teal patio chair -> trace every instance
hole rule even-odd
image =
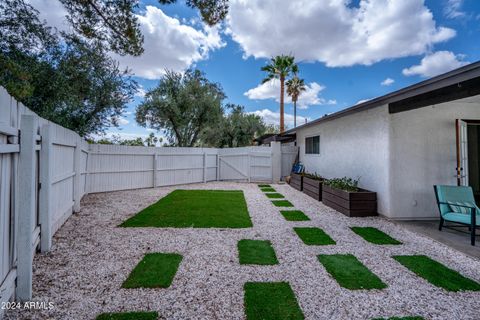
[[[465,186],[458,186],[436,185],[434,187],[435,192],[440,214],[440,221],[439,230],[441,231],[445,222],[450,222],[455,223],[469,227],[471,238],[471,245],[475,246],[476,229],[480,224],[480,210],[475,201],[472,188]]]

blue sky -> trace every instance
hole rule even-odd
[[[138,12],[140,24],[145,36],[145,54],[140,58],[118,57],[121,66],[128,66],[136,74],[135,78],[144,90],[155,87],[164,69],[180,71],[190,67],[204,71],[209,79],[221,84],[228,98],[224,101],[243,105],[248,112],[254,112],[264,117],[267,122],[276,124],[279,108],[275,83],[259,86],[264,76],[260,69],[271,56],[278,54],[294,54],[299,61],[300,75],[310,87],[297,111],[299,124],[353,105],[360,101],[380,96],[466,64],[480,60],[480,0],[354,0],[350,1],[272,0],[230,0],[230,11],[226,21],[212,29],[203,25],[196,10],[188,8],[182,0],[173,5],[159,5],[156,0],[141,1]],[[119,127],[108,129],[109,135],[118,133],[126,137],[149,134],[147,130],[136,125],[134,117],[135,107],[144,99],[139,95],[129,104]],[[61,28],[62,11],[50,0],[31,0],[50,23]],[[293,106],[289,103],[285,108],[287,126],[292,127]]]

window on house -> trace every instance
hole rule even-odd
[[[305,153],[308,154],[320,154],[320,136],[313,136],[311,137],[306,137],[305,140]]]

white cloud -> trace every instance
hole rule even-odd
[[[461,8],[463,4],[463,0],[447,0],[444,7],[444,15],[448,18],[452,19],[465,17],[466,13],[465,12],[461,10]]]
[[[119,126],[123,126],[128,124],[131,122],[123,116],[116,116],[118,117],[113,117],[112,120],[116,120],[116,121]],[[124,114],[125,116],[125,113]]]
[[[325,89],[325,87],[315,82],[310,82],[312,83],[306,85],[306,90],[301,93],[297,102],[297,107],[300,109],[306,109],[312,105],[322,105],[329,104],[331,105],[336,104],[336,100],[327,100],[319,96],[320,92]],[[243,94],[252,100],[260,100],[275,99],[278,103],[280,100],[280,82],[275,79],[262,84],[261,84],[254,88],[250,89]],[[292,103],[291,97],[285,93],[285,103]]]
[[[392,85],[395,81],[395,80],[391,78],[387,78],[381,82],[381,85],[384,86],[388,86]]]
[[[26,1],[39,11],[39,17],[41,21],[46,21],[48,25],[55,28],[60,31],[69,31],[71,28],[66,18],[67,12],[62,4],[57,0],[28,0]]]
[[[143,86],[140,85],[137,89],[136,94],[135,92],[135,97],[137,97],[144,98],[146,94],[146,91]]]
[[[248,113],[257,115],[263,118],[264,122],[268,124],[279,125],[280,121],[280,113],[278,112],[274,112],[268,109],[261,109],[263,110],[258,110]],[[292,114],[284,113],[284,120],[287,127],[292,128],[294,124],[294,117]],[[303,124],[307,121],[310,121],[310,118],[299,116],[297,114],[297,126]]]
[[[178,19],[167,16],[161,9],[151,6],[147,6],[144,15],[138,15],[141,30],[144,37],[144,52],[140,57],[126,56],[115,56],[122,66],[129,66],[137,76],[149,79],[157,79],[164,74],[165,69],[170,69],[176,71],[183,71],[197,62],[208,58],[208,54],[212,50],[220,48],[225,45],[221,38],[217,27],[212,27],[204,26],[202,31],[194,28],[194,27],[181,23]]]
[[[245,57],[266,58],[279,54],[291,53],[299,60],[320,61],[331,67],[348,66],[359,64],[369,65],[382,60],[426,53],[436,43],[445,41],[455,36],[455,30],[437,26],[432,13],[424,4],[424,0],[385,1],[381,0],[361,0],[358,7],[353,7],[349,1],[325,1],[257,0],[231,0],[227,24],[227,32],[243,49]]]
[[[192,24],[194,20],[183,23],[178,19],[168,16],[159,8],[152,6],[147,6],[145,12],[137,15],[141,31],[144,36],[144,52],[140,57],[112,55],[120,62],[122,67],[129,67],[137,76],[149,79],[159,79],[166,69],[177,71],[183,71],[197,62],[208,58],[209,52],[225,45],[221,38],[218,27],[209,27],[205,25],[195,28],[199,23]],[[57,0],[28,0],[40,13],[40,18],[47,21],[48,25],[55,27],[61,30],[68,30],[70,27],[65,17],[66,11],[62,4]]]
[[[469,63],[461,60],[464,57],[461,55],[456,55],[449,51],[439,51],[434,53],[433,53],[426,56],[422,59],[419,65],[414,65],[408,68],[403,69],[402,73],[407,76],[419,75],[423,77],[432,77],[449,71],[460,67]]]

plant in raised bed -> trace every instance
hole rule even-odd
[[[303,192],[313,198],[319,201],[322,201],[322,186],[324,179],[324,178],[316,173],[313,174],[309,173],[304,173],[303,176]]]
[[[358,185],[359,179],[355,179],[345,177],[341,178],[337,178],[323,181],[322,194],[322,200],[324,204],[348,216],[353,217],[373,216],[377,214],[377,200],[376,193],[374,192],[359,188]]]

